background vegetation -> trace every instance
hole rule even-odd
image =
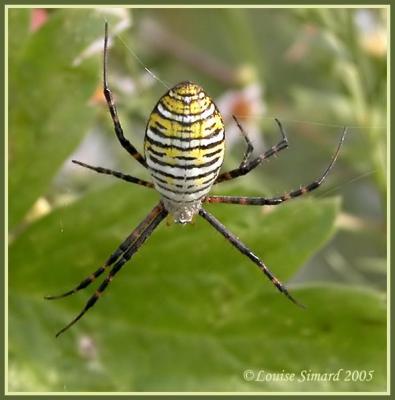
[[[8,386],[13,391],[384,391],[386,386],[386,9],[239,9],[33,10],[13,9],[9,11],[9,320],[8,333],[9,355]],[[157,193],[71,166],[71,157],[149,179],[148,175],[118,144],[101,94],[101,56],[104,20],[108,19],[111,33],[115,33],[110,55],[110,79],[127,137],[141,150],[146,119],[165,87],[146,72],[141,62],[170,86],[184,79],[199,82],[216,101],[227,123],[228,141],[225,169],[237,165],[244,145],[229,116],[237,114],[259,149],[273,145],[280,138],[272,119],[279,116],[288,131],[290,149],[245,178],[214,188],[217,194],[275,195],[316,179],[328,163],[345,124],[350,130],[338,161],[326,184],[313,194],[278,207],[266,208],[212,205],[208,208],[265,261],[307,309],[302,311],[278,293],[249,260],[239,254],[201,219],[186,227],[162,225],[112,283],[99,303],[72,329],[56,340],[53,335],[76,315],[94,289],[57,302],[44,302],[43,295],[63,293],[97,268],[158,201]],[[357,379],[313,382],[250,381],[243,378],[245,369],[268,373],[335,372],[339,370],[374,371],[370,382],[360,372]]]

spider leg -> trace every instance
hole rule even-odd
[[[321,176],[321,177],[315,180],[310,184],[302,186],[298,189],[285,193],[284,195],[271,198],[257,197],[228,196],[209,196],[204,199],[204,203],[221,203],[245,205],[277,205],[283,203],[283,202],[302,195],[318,188],[326,178],[336,161],[338,156],[348,128],[344,128],[340,141],[330,163]]]
[[[75,287],[71,290],[59,295],[51,296],[45,296],[44,299],[51,300],[66,297],[75,293],[78,291],[87,287],[109,267],[113,264],[129,249],[131,245],[137,241],[137,240],[157,216],[162,212],[163,208],[162,204],[160,202],[138,226],[132,232],[111,255],[104,264],[93,273],[89,276],[83,280]]]
[[[253,145],[244,129],[243,128],[236,117],[237,116],[232,115],[232,116],[240,131],[247,145],[247,147],[245,153],[241,162],[239,166],[239,168],[243,168],[245,167],[248,160],[254,149]]]
[[[116,274],[116,273],[120,271],[123,266],[139,249],[146,240],[168,213],[160,202],[160,208],[156,207],[158,212],[152,218],[140,235],[118,260],[112,267],[108,275],[92,296],[90,297],[85,306],[79,314],[68,324],[57,333],[56,338],[76,323],[97,301],[101,296]]]
[[[108,24],[109,23],[105,22],[104,52],[103,63],[103,92],[111,115],[113,122],[115,132],[120,143],[132,157],[136,159],[141,165],[147,168],[147,165],[145,159],[131,143],[125,137],[118,116],[115,104],[113,98],[112,93],[108,85],[107,73],[108,33]]]
[[[305,307],[292,297],[286,288],[273,274],[259,258],[232,233],[218,220],[212,215],[202,208],[201,207],[199,214],[207,221],[220,233],[235,247],[243,254],[252,260],[260,269],[274,285],[274,286],[290,300],[298,306]]]
[[[143,186],[147,187],[152,188],[154,187],[153,183],[125,174],[124,174],[120,172],[105,168],[92,166],[83,162],[76,160],[72,160],[72,162],[83,167],[90,169],[98,173],[104,174],[111,175],[122,180],[133,183]]]
[[[265,160],[276,154],[282,150],[288,148],[288,142],[286,134],[280,121],[276,118],[275,120],[280,130],[282,137],[281,141],[260,155],[253,159],[249,161],[244,157],[239,167],[230,171],[222,173],[218,176],[214,184],[234,179],[240,176],[245,175],[258,166]],[[236,121],[240,129],[242,129],[240,124]],[[245,133],[242,134],[246,137]]]

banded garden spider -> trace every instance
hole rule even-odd
[[[122,180],[158,190],[161,200],[110,256],[104,264],[70,291],[57,296],[46,296],[45,299],[56,299],[68,296],[88,286],[97,278],[110,268],[110,272],[79,314],[68,324],[57,333],[57,337],[77,322],[97,301],[116,274],[123,266],[139,249],[150,235],[167,215],[173,216],[175,222],[183,224],[190,223],[193,217],[198,214],[227,239],[237,249],[255,263],[278,290],[294,303],[301,306],[260,259],[219,221],[202,207],[202,203],[221,203],[247,205],[277,205],[316,189],[322,184],[337,159],[346,131],[345,127],[331,162],[320,177],[309,184],[274,198],[226,196],[207,196],[212,186],[247,174],[267,159],[288,147],[287,137],[280,121],[275,119],[281,134],[281,141],[257,157],[252,157],[253,146],[238,120],[234,117],[247,146],[244,156],[238,168],[219,174],[224,155],[224,126],[220,113],[211,99],[199,85],[189,82],[182,82],[173,87],[160,99],[149,117],[146,129],[144,142],[145,156],[139,153],[133,145],[124,136],[107,78],[108,26],[106,22],[104,41],[103,74],[104,95],[110,112],[117,138],[126,151],[145,168],[151,173],[153,183],[109,169],[89,165],[80,161],[73,160],[74,163],[102,174],[112,175]]]

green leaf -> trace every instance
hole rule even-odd
[[[92,41],[103,37],[104,17],[89,10],[65,10],[53,12],[47,23],[36,32],[27,34],[28,15],[25,10],[13,9],[9,22],[10,47],[18,46],[12,51],[9,66],[9,110],[9,197],[11,206],[9,218],[11,227],[18,223],[38,197],[46,192],[52,179],[66,158],[75,148],[93,121],[95,109],[87,103],[100,81],[101,65],[98,58],[86,60],[77,65],[75,61],[82,51],[88,47]],[[15,43],[16,38],[26,38],[19,43]]]
[[[385,381],[385,303],[376,293],[342,287],[290,288],[294,295],[307,306],[306,311],[297,307],[280,294],[253,264],[234,249],[200,217],[194,225],[183,226],[162,224],[144,246],[114,279],[104,296],[78,324],[56,340],[53,335],[81,310],[94,287],[70,298],[49,302],[42,300],[43,295],[60,293],[72,287],[96,269],[143,218],[158,200],[156,193],[124,184],[92,193],[67,208],[58,209],[29,227],[10,247],[10,318],[9,327],[10,349],[10,389],[22,391],[52,390],[57,391],[201,391],[205,390],[238,391],[383,390]],[[211,205],[210,210],[255,251],[281,279],[292,275],[331,235],[338,205],[336,201],[310,199],[290,202],[264,215],[261,208]],[[304,369],[322,372],[335,372],[339,369],[375,369],[372,382],[248,382],[243,379],[243,371],[249,369],[276,372],[286,371],[298,374]]]
[[[10,67],[14,67],[17,63],[15,60],[23,49],[28,38],[30,24],[31,10],[27,9],[8,9],[8,23],[11,31],[12,28],[12,35],[8,35],[8,58]],[[12,70],[10,72],[12,75]]]

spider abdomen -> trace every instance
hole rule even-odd
[[[189,82],[182,82],[170,89],[159,101],[150,115],[147,125],[145,137],[145,158],[156,189],[161,195],[163,203],[169,212],[173,215],[176,222],[183,223],[190,222],[192,218],[200,209],[201,200],[206,196],[218,175],[221,166],[223,162],[225,133],[222,118],[215,104],[199,85]]]

